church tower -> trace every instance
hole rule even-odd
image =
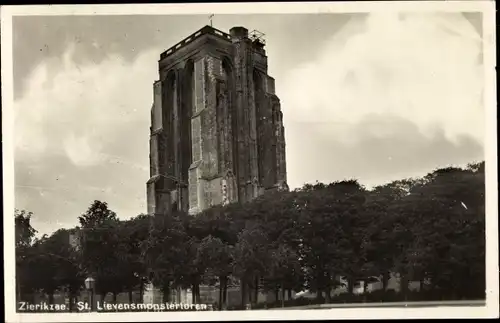
[[[263,35],[240,27],[231,28],[229,35],[210,26],[205,26],[161,54],[159,62],[159,80],[154,83],[154,101],[151,113],[150,144],[150,178],[147,183],[148,214],[165,214],[173,210],[181,210],[194,214],[214,205],[248,201],[271,189],[286,188],[285,140],[280,102],[274,91],[274,79],[267,74],[267,60]]]

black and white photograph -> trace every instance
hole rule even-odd
[[[492,1],[352,2],[239,3],[1,6],[2,84],[2,141],[4,202],[5,306],[7,322],[135,321],[140,320],[196,321],[217,320],[381,318],[498,318],[498,218],[495,51],[495,7]]]

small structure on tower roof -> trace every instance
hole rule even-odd
[[[266,43],[265,38],[265,34],[257,30],[254,30],[249,33],[249,38],[255,43],[260,43],[263,45],[267,44]]]

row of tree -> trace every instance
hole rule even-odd
[[[194,302],[200,302],[200,285],[218,286],[222,307],[226,300],[228,285],[239,285],[242,292],[241,304],[256,303],[258,291],[271,291],[282,296],[293,291],[310,290],[329,303],[332,291],[342,283],[340,277],[347,281],[347,291],[352,294],[356,281],[381,281],[385,291],[391,273],[400,273],[402,294],[408,292],[408,281],[417,280],[446,299],[485,298],[485,195],[484,162],[463,167],[439,169],[421,178],[396,181],[368,190],[353,179],[327,184],[318,183],[288,192],[280,191],[270,192],[248,203],[212,207],[195,216],[177,212],[172,214],[151,216],[141,215],[126,221],[120,221],[104,202],[95,201],[79,219],[81,227],[69,230],[60,229],[50,236],[34,239],[35,232],[30,223],[31,213],[16,210],[16,245],[18,294],[21,298],[38,291],[46,293],[50,301],[56,291],[66,291],[71,299],[76,297],[87,274],[96,278],[96,292],[102,295],[129,292],[130,299],[134,290],[143,290],[146,283],[151,282],[160,288],[167,302],[175,288],[191,288]],[[70,243],[70,236],[78,237],[76,247]]]

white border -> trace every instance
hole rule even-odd
[[[487,301],[485,307],[442,307],[420,308],[367,308],[312,310],[282,310],[207,312],[118,313],[68,314],[20,314],[15,312],[15,281],[14,230],[4,230],[5,308],[7,322],[45,322],[136,321],[144,320],[153,321],[162,321],[166,319],[170,321],[251,320],[349,319],[375,318],[380,319],[407,318],[464,318],[499,317],[498,244],[498,217],[496,129],[496,79],[494,70],[496,54],[495,5],[494,1],[435,1],[387,2],[372,1],[368,2],[348,2],[266,3],[190,4],[154,4],[35,6],[5,6],[1,7],[2,79],[2,128],[3,162],[4,212],[4,228],[14,228],[14,221],[11,215],[14,208],[13,110],[12,15],[131,15],[206,14],[246,14],[337,13],[355,13],[379,11],[444,12],[483,12],[483,23],[485,82],[486,131],[485,150],[486,170],[486,249]]]

